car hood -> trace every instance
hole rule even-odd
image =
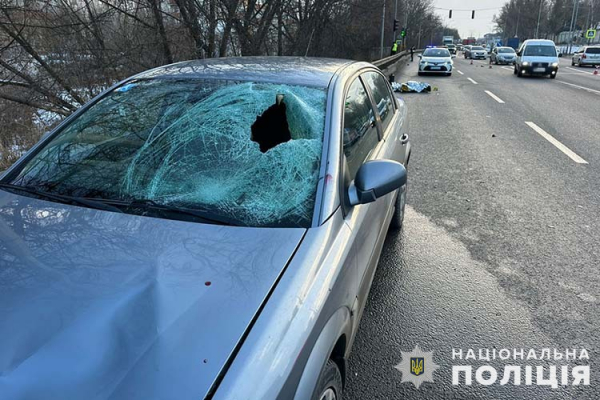
[[[219,226],[130,215],[69,206],[16,195],[0,190],[0,363],[0,396],[3,400],[22,399],[201,399],[206,395],[244,335],[305,234],[305,229],[277,229]]]
[[[452,59],[449,57],[424,57],[426,56],[422,57],[422,61],[428,61],[426,62],[431,63],[442,64],[447,62],[451,62]]]

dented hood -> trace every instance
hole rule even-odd
[[[0,191],[0,366],[0,396],[3,400],[22,399],[201,399],[206,395],[304,235],[305,229],[277,229],[226,227],[121,214],[53,203]]]

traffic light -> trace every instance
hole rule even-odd
[[[475,17],[475,10],[472,10],[472,19],[476,18]]]
[[[447,18],[451,19],[452,17],[452,10],[449,10],[449,17]]]
[[[394,32],[398,31],[399,27],[399,21],[395,19],[394,18],[393,25],[393,30]]]
[[[406,28],[402,28],[401,34],[401,38],[402,37],[404,38],[406,35]]]

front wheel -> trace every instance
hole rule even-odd
[[[390,222],[390,229],[394,231],[399,231],[402,229],[405,212],[408,183],[408,181],[404,186],[400,188],[395,202],[395,207],[394,212],[392,218]]]
[[[319,378],[318,383],[313,396],[313,400],[342,400],[343,387],[341,374],[337,365],[334,361],[328,360]]]
[[[551,74],[550,77],[551,79],[555,79],[557,75],[558,74]]]
[[[575,66],[575,63],[573,59],[572,58],[571,65],[571,66]]]

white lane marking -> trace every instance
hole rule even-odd
[[[513,71],[513,68],[509,68],[509,67],[502,66],[501,68],[506,70]]]
[[[459,70],[456,71],[460,74],[463,75],[465,74]]]
[[[569,67],[564,67],[567,69],[568,69],[581,73],[593,75],[593,73],[592,72],[582,71],[582,70]]]
[[[495,100],[499,103],[503,104],[506,103],[497,96],[491,92],[487,90],[485,90],[485,94],[486,93]]]
[[[466,78],[474,84],[477,85],[478,83],[471,78]]]
[[[534,123],[526,121],[525,123],[531,128],[560,150],[574,161],[580,164],[588,164],[588,162],[583,159],[548,133]]]
[[[557,82],[563,84],[567,85],[583,90],[588,91],[588,92],[600,95],[600,91],[592,89],[577,85],[569,83],[563,81],[557,80]]]

